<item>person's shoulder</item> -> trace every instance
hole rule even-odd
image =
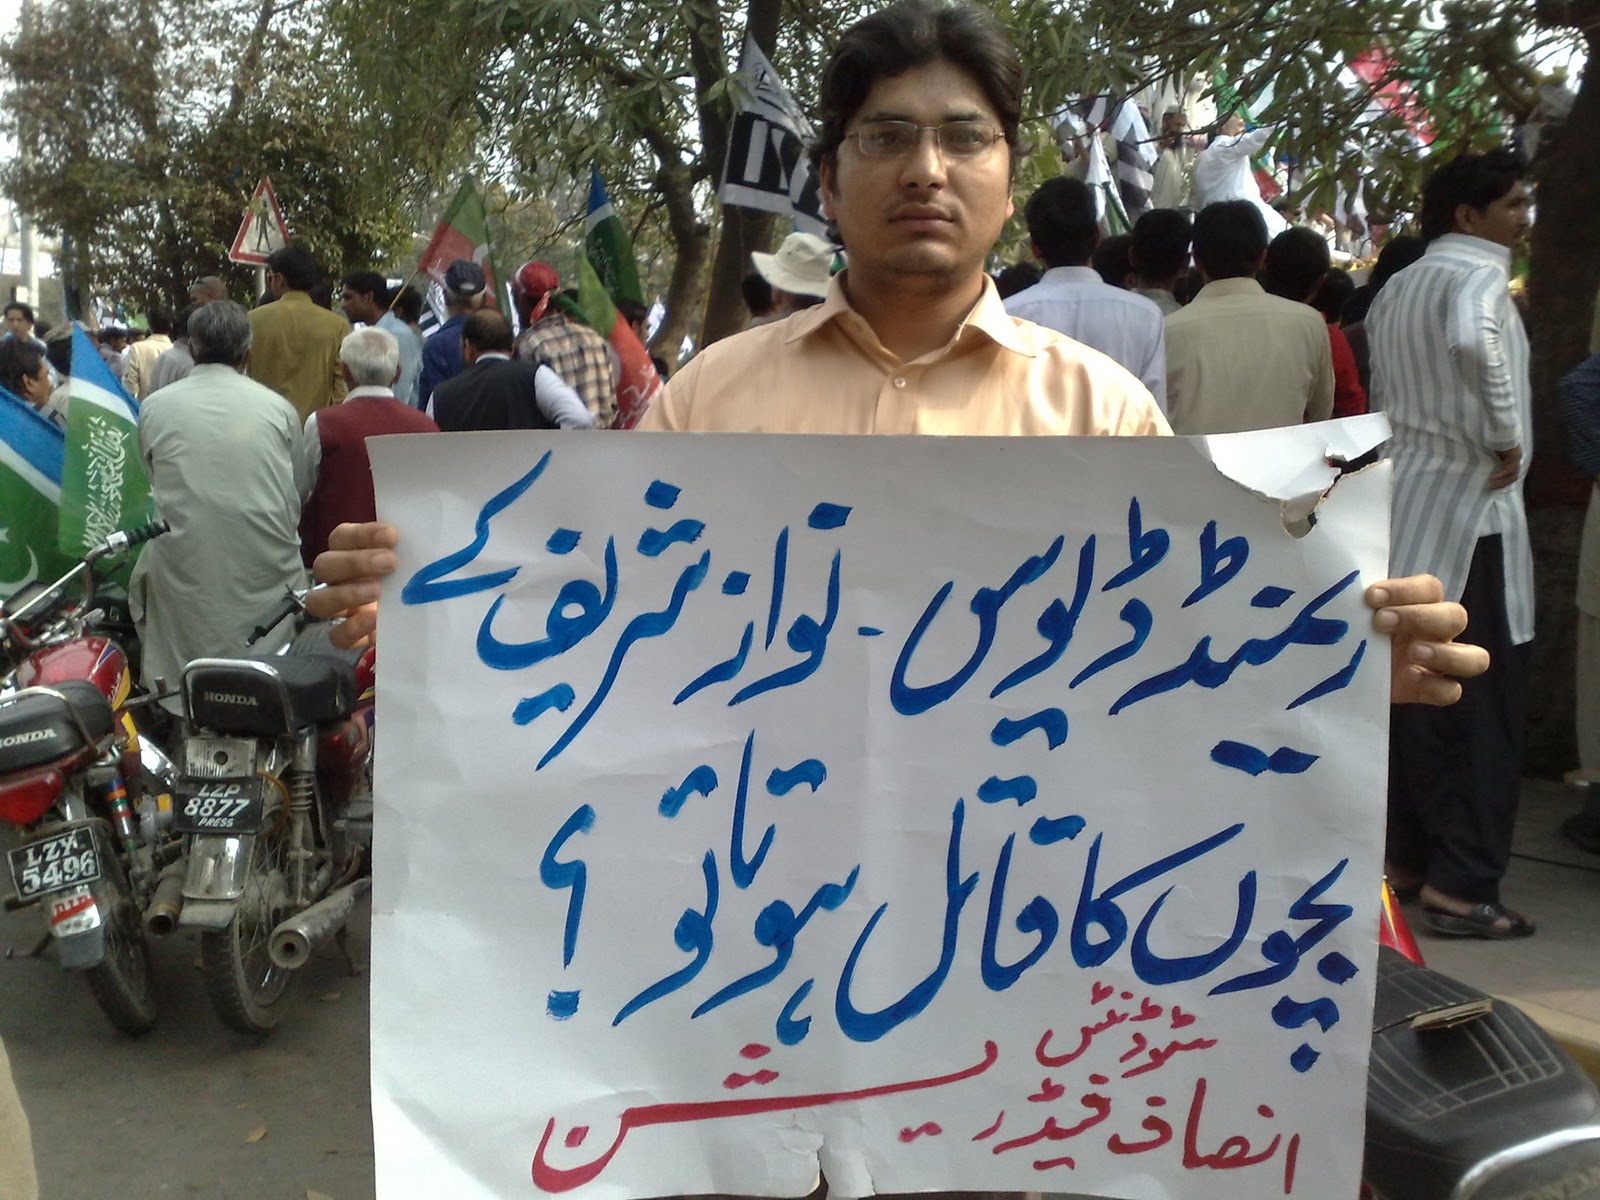
[[[1016,324],[1024,338],[1031,339],[1033,352],[1056,370],[1068,371],[1085,376],[1094,387],[1115,390],[1130,388],[1149,394],[1145,385],[1122,364],[1107,354],[1056,330],[1020,318]]]

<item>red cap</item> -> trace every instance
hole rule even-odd
[[[515,294],[530,297],[541,296],[560,288],[560,278],[555,269],[546,263],[534,260],[526,263],[516,272],[512,282],[512,289]]]

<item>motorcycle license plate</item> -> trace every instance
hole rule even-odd
[[[181,779],[174,790],[173,827],[178,833],[231,835],[253,833],[260,829],[263,813],[266,782],[257,776],[238,778],[210,779]]]
[[[9,852],[9,864],[18,899],[25,902],[45,895],[88,884],[101,878],[101,867],[90,828],[78,828],[23,845]]]

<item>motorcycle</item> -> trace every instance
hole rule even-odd
[[[374,654],[370,649],[356,658],[331,651],[300,652],[293,646],[277,654],[233,659],[211,658],[193,661],[183,669],[181,686],[186,732],[174,806],[174,826],[189,842],[178,925],[199,929],[206,992],[225,1024],[244,1033],[265,1034],[278,1024],[295,974],[331,936],[344,948],[344,926],[370,879],[363,874],[371,844],[371,775]],[[304,613],[299,597],[291,595],[290,605],[255,631],[251,645],[289,616]]]
[[[1426,966],[1392,891],[1385,883],[1380,918],[1380,947],[1368,1086],[1362,1197],[1378,1200],[1600,1200],[1600,1091],[1554,1039],[1519,1009]]]
[[[29,586],[0,606],[0,665],[14,689],[0,699],[0,818],[21,831],[20,843],[7,856],[15,894],[5,902],[8,909],[40,907],[48,929],[30,955],[37,958],[53,943],[62,968],[82,971],[94,999],[116,1028],[133,1035],[149,1031],[157,1017],[143,923],[169,908],[179,882],[172,870],[182,846],[170,829],[170,765],[158,747],[141,736],[133,720],[132,675],[124,649],[105,633],[106,613],[95,607],[96,565],[166,531],[165,524],[156,523],[131,531],[114,533],[53,584]]]

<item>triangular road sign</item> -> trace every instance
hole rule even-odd
[[[264,266],[269,255],[288,244],[289,234],[269,178],[264,177],[255,190],[228,255],[231,262]]]

